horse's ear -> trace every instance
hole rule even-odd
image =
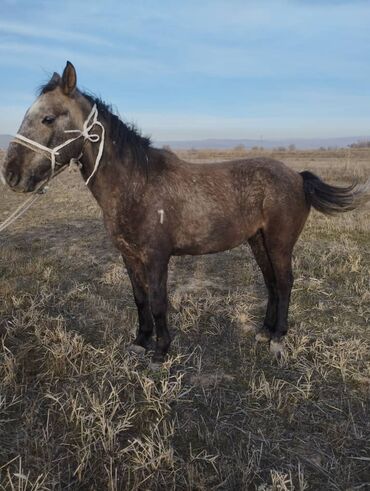
[[[72,95],[76,87],[77,82],[77,78],[76,71],[73,65],[68,60],[67,63],[63,72],[62,77],[62,89],[65,95]]]
[[[54,72],[53,75],[50,80],[50,83],[57,84],[59,83],[61,78],[59,74],[56,72]]]

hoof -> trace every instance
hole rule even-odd
[[[127,351],[130,353],[133,353],[138,355],[142,355],[145,354],[146,350],[144,347],[136,344],[131,344],[127,347]]]
[[[149,369],[154,372],[158,372],[162,369],[163,365],[161,362],[159,362],[151,361],[149,364]]]
[[[271,337],[270,333],[266,330],[265,329],[261,329],[256,333],[255,338],[256,342],[269,342],[271,338]]]
[[[270,345],[270,352],[274,357],[278,359],[282,358],[285,354],[283,342],[275,340],[271,340]]]

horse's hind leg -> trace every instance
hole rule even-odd
[[[272,249],[270,253],[276,280],[276,286],[278,302],[277,303],[277,315],[273,333],[270,345],[271,352],[277,355],[281,354],[282,350],[282,346],[281,343],[288,330],[288,313],[291,291],[293,283],[292,265],[291,264],[292,260],[291,251],[287,250],[285,251]]]
[[[285,229],[284,224],[278,223],[278,221],[274,221],[272,226],[267,226],[263,232],[265,246],[273,271],[276,290],[277,303],[276,310],[276,321],[272,333],[270,347],[271,352],[279,356],[283,351],[281,342],[288,330],[288,312],[291,292],[293,284],[292,263],[292,253],[294,245],[298,237],[301,227],[299,226],[296,230],[292,230],[292,226],[290,223],[290,229]]]
[[[260,229],[254,236],[249,239],[249,243],[256,260],[262,272],[267,290],[268,290],[268,300],[267,307],[262,329],[260,329],[256,336],[256,340],[261,341],[269,341],[273,336],[277,315],[278,298],[274,271],[266,247],[263,234]]]

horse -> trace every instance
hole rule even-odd
[[[25,114],[18,133],[8,148],[2,171],[7,184],[15,191],[25,193],[35,192],[71,162],[78,163],[83,178],[102,210],[104,223],[112,241],[121,254],[129,276],[138,313],[138,330],[130,348],[137,353],[146,353],[155,328],[156,338],[152,363],[161,366],[168,352],[171,340],[167,324],[167,282],[168,264],[171,256],[208,254],[228,250],[248,242],[262,272],[268,295],[266,312],[263,323],[256,333],[256,340],[267,341],[274,356],[282,356],[284,336],[288,333],[288,311],[293,280],[292,267],[292,251],[312,208],[329,215],[354,209],[367,198],[368,187],[355,184],[345,187],[331,186],[309,171],[296,172],[277,160],[260,157],[208,164],[195,164],[184,161],[168,150],[155,148],[134,126],[124,123],[112,109],[100,99],[78,89],[76,69],[68,61],[62,75],[55,73],[41,89],[35,101]]]

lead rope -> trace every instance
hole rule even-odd
[[[24,202],[5,220],[0,224],[0,233],[7,228],[27,211],[42,195],[46,193],[48,188],[47,188],[46,184],[50,181],[51,177],[47,182],[42,185],[38,190],[33,192],[31,196]],[[67,168],[67,165],[59,169],[55,172],[53,177],[55,177]]]
[[[93,170],[85,183],[87,185],[98,170],[103,152],[105,140],[105,129],[102,123],[98,119],[98,111],[95,103],[83,125],[82,130],[65,130],[65,133],[79,133],[77,137],[71,138],[59,145],[51,149],[18,133],[14,138],[14,142],[22,145],[32,150],[49,158],[51,162],[51,174],[45,183],[29,198],[22,204],[4,221],[0,225],[0,232],[6,229],[16,220],[21,216],[45,193],[47,189],[46,185],[68,166],[61,164],[56,161],[56,156],[60,154],[59,150],[82,137],[84,138],[84,143],[87,140],[93,143],[100,141],[98,152]],[[78,158],[71,158],[69,165],[74,163],[81,165],[80,160],[83,155],[82,151]],[[101,127],[101,135],[90,132],[95,125]],[[55,169],[56,165],[61,167],[56,171]]]
[[[6,220],[1,223],[0,228],[0,232],[4,231],[7,228],[15,221],[25,213],[34,203],[36,201],[41,197],[41,193],[33,195],[29,198],[14,211]]]

